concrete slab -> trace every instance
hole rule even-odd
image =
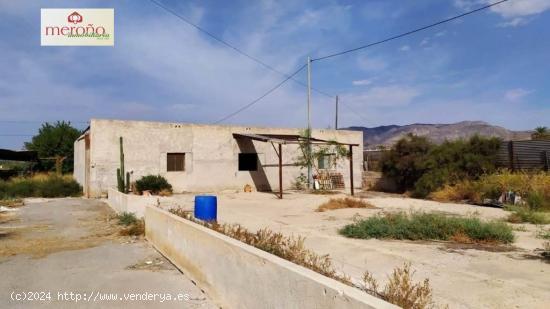
[[[148,308],[152,307],[169,308],[218,308],[215,304],[192,282],[182,274],[167,260],[141,238],[123,237],[117,235],[118,227],[113,220],[108,219],[114,214],[106,204],[95,200],[73,199],[55,199],[30,204],[20,208],[18,217],[0,224],[0,228],[5,234],[0,240],[0,308]],[[32,294],[40,297],[44,300],[11,300],[29,292],[49,292],[50,300],[48,301],[45,293]]]

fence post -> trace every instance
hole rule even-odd
[[[509,163],[509,168],[513,171],[515,170],[514,161],[514,154],[513,141],[509,141],[508,143],[508,147]]]

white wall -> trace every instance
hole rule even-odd
[[[132,181],[149,174],[160,174],[167,178],[174,188],[175,192],[189,191],[193,192],[216,191],[228,189],[240,190],[247,184],[263,189],[278,190],[278,158],[271,143],[255,142],[242,149],[231,134],[238,133],[298,134],[300,129],[262,128],[200,125],[134,121],[106,120],[92,119],[90,124],[91,154],[90,189],[93,197],[105,192],[108,188],[116,186],[116,170],[119,166],[119,136],[124,138],[125,170],[132,172]],[[360,147],[354,147],[354,182],[356,187],[361,187],[362,141],[362,132],[326,130],[314,130],[312,136],[319,138],[336,140],[340,142],[357,143]],[[254,152],[258,152],[262,167],[258,172],[238,171],[238,153],[243,152]],[[166,172],[166,154],[170,152],[186,152],[186,170],[182,172]],[[307,171],[294,166],[283,166],[283,187],[288,189],[298,175]],[[283,164],[293,164],[299,152],[297,145],[283,145]],[[343,160],[338,169],[344,176],[346,187],[349,187],[349,161]]]
[[[74,142],[74,165],[73,176],[80,185],[84,187],[85,183],[85,142],[84,138],[80,138]]]
[[[373,296],[258,249],[245,244],[192,222],[183,219],[158,208],[148,206],[145,211],[146,237],[158,250],[188,276],[192,278],[215,301],[223,308],[243,308],[336,309],[367,309],[372,308],[397,309],[397,307]]]

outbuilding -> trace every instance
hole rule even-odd
[[[75,143],[74,166],[74,177],[83,186],[85,195],[91,197],[98,197],[106,194],[108,189],[117,187],[117,170],[120,166],[120,136],[123,141],[125,171],[130,172],[131,182],[147,175],[163,175],[173,187],[175,193],[188,192],[213,192],[227,190],[242,190],[247,184],[257,191],[274,191],[282,197],[283,189],[290,189],[307,173],[306,169],[296,163],[302,155],[303,129],[229,126],[140,121],[91,119],[89,127]],[[315,174],[329,175],[335,187],[343,186],[349,193],[353,187],[361,185],[363,154],[363,132],[340,130],[320,129],[312,131],[310,141],[313,148],[328,144],[341,146],[351,150],[351,162],[349,156],[332,164],[319,163]],[[333,154],[327,153],[328,158]]]

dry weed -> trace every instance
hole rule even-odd
[[[369,272],[365,272],[363,278],[364,290],[373,295],[381,298],[391,303],[399,306],[405,309],[418,309],[433,308],[434,304],[432,298],[432,291],[428,279],[416,284],[413,280],[414,271],[412,271],[410,263],[406,263],[401,267],[395,268],[392,274],[389,276],[388,281],[383,290],[381,290],[377,281]]]
[[[379,290],[378,283],[367,270],[363,276],[363,286],[354,285],[349,276],[337,272],[329,255],[318,255],[305,247],[303,237],[291,237],[266,229],[262,229],[254,233],[238,224],[219,224],[215,222],[206,222],[194,219],[190,212],[179,209],[173,209],[169,212],[214,230],[220,233],[292,262],[310,269],[318,273],[341,282],[349,286],[356,287],[370,294],[407,309],[418,309],[433,308],[432,293],[428,278],[419,283],[415,283],[412,278],[414,273],[410,268],[410,264],[406,264],[401,268],[395,268],[383,291]]]
[[[164,189],[162,190],[158,193],[158,195],[163,197],[170,196],[174,193],[170,190]]]
[[[368,208],[372,209],[376,207],[369,203],[362,200],[355,199],[345,197],[347,198],[333,198],[319,206],[316,210],[318,212],[323,212],[328,210],[332,210],[348,208]]]
[[[124,236],[137,236],[144,235],[145,231],[145,224],[143,219],[140,219],[131,224],[124,228],[123,228],[119,231],[119,235]]]

